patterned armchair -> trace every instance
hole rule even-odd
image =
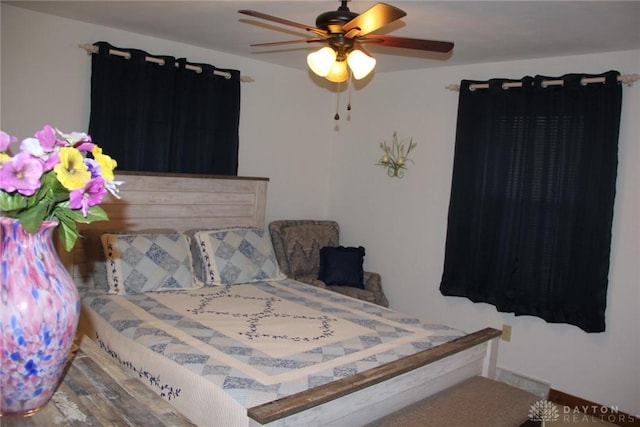
[[[318,279],[319,261],[319,254],[322,247],[339,245],[339,226],[337,222],[325,220],[279,220],[269,223],[269,229],[273,246],[281,271],[289,277],[296,280],[316,286],[326,288],[336,292],[383,306],[388,307],[388,301],[382,289],[380,274],[364,271],[364,289],[348,286],[330,286]]]

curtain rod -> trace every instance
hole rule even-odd
[[[628,75],[622,75],[618,77],[618,81],[631,87],[635,81],[640,80],[640,75],[636,73]],[[595,83],[604,83],[605,79],[604,77],[595,77],[591,78],[583,78],[580,83],[583,85]],[[557,85],[562,85],[564,84],[563,80],[542,80],[542,87]],[[479,83],[477,84],[472,84],[469,86],[469,90],[484,89],[490,88],[488,83]],[[522,82],[506,82],[508,83],[503,83],[502,88],[507,89],[515,87],[522,87]],[[460,84],[448,84],[445,88],[452,91],[460,91]]]
[[[88,55],[98,53],[100,47],[90,44],[81,44],[77,47],[84,49]],[[123,57],[130,60],[131,53],[113,49],[109,49],[109,54]],[[144,60],[164,66],[165,60],[150,56],[146,56]],[[230,79],[231,74],[227,72],[216,70],[214,70],[212,74],[224,77],[226,79]],[[202,73],[202,67],[186,64],[184,68],[194,71],[198,73]],[[255,80],[248,76],[241,76],[239,81],[246,82],[252,82]],[[175,67],[179,66],[176,62]]]

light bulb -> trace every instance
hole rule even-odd
[[[327,46],[309,54],[307,57],[307,61],[308,65],[313,72],[319,76],[324,77],[329,73],[332,66],[335,62],[336,56],[336,52],[332,48]]]
[[[365,77],[372,71],[375,66],[376,62],[375,58],[371,57],[360,50],[354,50],[347,56],[347,62],[349,66],[353,73],[353,77],[358,80],[359,80]]]
[[[348,77],[347,65],[346,61],[335,61],[331,67],[330,72],[326,75],[326,79],[332,82],[336,82],[337,83],[346,81]]]

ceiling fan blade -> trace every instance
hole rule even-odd
[[[352,35],[362,36],[368,34],[392,22],[405,16],[406,12],[396,7],[383,3],[377,3],[377,4],[357,16],[343,26],[343,30],[348,33],[352,30],[358,29],[358,33]]]
[[[455,44],[451,42],[420,39],[382,35],[376,35],[370,34],[357,40],[361,43],[374,43],[381,46],[392,47],[430,51],[446,53],[451,51]]]
[[[310,39],[305,39],[293,40],[274,42],[270,42],[253,44],[249,45],[253,47],[266,46],[273,46],[289,44],[302,43],[325,42],[326,42],[326,39],[322,38],[308,38]]]
[[[303,24],[270,15],[259,12],[252,10],[238,10],[239,13],[258,18],[274,22],[285,25],[291,26],[321,35],[327,35],[326,31],[319,28]]]

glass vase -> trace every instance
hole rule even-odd
[[[58,224],[54,221],[45,221],[35,233],[27,233],[16,219],[0,217],[0,394],[0,414],[28,416],[47,404],[60,382],[74,339],[80,312],[79,296],[73,280],[61,262],[52,241],[52,233]]]

